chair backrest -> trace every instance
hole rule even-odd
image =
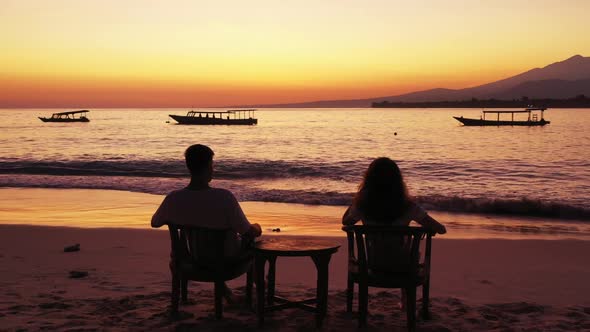
[[[229,229],[214,229],[168,224],[171,241],[172,256],[176,259],[184,259],[189,258],[196,262],[206,264],[214,264],[224,260],[225,254],[225,242]]]
[[[421,227],[399,226],[366,226],[356,225],[354,226],[344,226],[342,229],[347,233],[348,245],[348,252],[349,260],[356,262],[359,268],[359,273],[366,273],[370,270],[374,272],[391,272],[408,274],[408,276],[413,276],[417,275],[420,262],[420,244],[422,239],[426,238],[425,253],[423,262],[426,268],[430,267],[431,244],[431,238],[434,233]]]

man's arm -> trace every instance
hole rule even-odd
[[[156,228],[158,228],[166,224],[168,217],[168,201],[167,203],[168,196],[166,196],[161,204],[157,210],[152,217],[151,222],[151,227]]]
[[[257,223],[251,224],[248,220],[243,211],[239,203],[235,197],[231,192],[228,192],[229,202],[231,206],[229,210],[230,212],[229,218],[230,218],[229,222],[233,230],[245,237],[254,238],[260,236],[262,232],[261,226]]]
[[[251,238],[253,238],[261,236],[262,232],[261,226],[259,224],[255,223],[253,224],[251,224],[249,229],[248,230],[248,231],[241,235],[244,237]]]

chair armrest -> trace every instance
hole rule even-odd
[[[348,231],[347,229],[347,240],[348,246],[347,244],[348,249],[348,253],[349,261],[357,261],[355,254],[355,241],[354,236],[355,238],[355,233],[352,231]],[[344,229],[343,230],[348,227],[350,226],[346,226],[342,228]]]
[[[241,249],[244,250],[249,250],[254,248],[255,244],[255,237],[243,236],[241,238]]]

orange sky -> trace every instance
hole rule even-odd
[[[355,99],[390,95],[437,87],[460,88],[486,83],[567,58],[576,54],[590,55],[590,21],[586,16],[590,11],[590,0],[536,0],[533,7],[529,0],[491,1],[447,0],[414,1],[374,0],[223,1],[91,0],[0,0],[0,107],[178,107],[273,103],[336,99]]]

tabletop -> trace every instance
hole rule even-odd
[[[260,253],[270,254],[278,256],[306,256],[324,254],[332,254],[336,252],[340,246],[337,241],[333,241],[321,239],[308,239],[279,237],[281,238],[264,239],[256,243],[254,251]]]

